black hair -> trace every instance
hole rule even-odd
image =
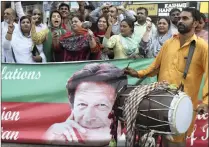
[[[107,29],[109,27],[108,20],[108,16],[106,15],[102,15],[97,19],[96,26],[96,32],[99,32],[98,25],[98,23],[101,18],[105,18],[107,25]]]
[[[204,13],[200,13],[200,18],[202,18],[205,23],[206,21],[206,17]]]
[[[144,7],[140,7],[136,9],[138,10],[137,11],[141,10],[145,10],[145,15],[148,16],[148,9]]]
[[[121,22],[126,22],[131,29],[132,29],[132,34],[134,31],[134,21],[132,21],[128,19],[124,19],[120,22],[123,23]]]
[[[53,13],[58,13],[60,16],[62,21],[62,16],[60,12],[58,10],[54,10],[50,12],[50,18],[49,16],[50,25],[52,25],[51,21]],[[47,19],[48,19],[48,18],[47,17]],[[49,23],[49,22],[48,21],[48,23]],[[61,24],[60,23],[60,25],[61,25]]]
[[[66,6],[68,9],[69,11],[70,9],[69,5],[65,3],[61,3],[59,6],[59,11],[61,7]]]
[[[22,16],[20,19],[20,25],[21,23],[24,19],[28,19],[30,22],[31,24],[31,18],[28,16]]]
[[[84,16],[83,16],[79,14],[73,14],[72,18],[71,18],[72,20],[75,16],[76,17],[82,22],[86,21],[84,20]]]
[[[78,86],[83,82],[89,82],[102,83],[107,84],[111,86],[115,89],[116,93],[122,88],[128,84],[127,77],[122,70],[118,68],[112,64],[108,63],[101,63],[103,64],[96,63],[92,63],[84,66],[84,68],[76,72],[68,81],[66,86],[68,93],[69,100],[72,108],[73,106],[75,97],[75,93]]]
[[[169,29],[170,27],[170,19],[168,17],[164,16],[158,18],[158,23],[161,19],[165,19],[168,24]]]
[[[182,10],[183,11],[190,12],[191,13],[194,20],[195,21],[200,21],[201,20],[200,11],[195,8],[187,7]]]
[[[93,5],[87,5],[85,6],[84,7],[84,8],[92,11],[96,9],[95,8]]]
[[[174,8],[170,10],[169,15],[170,17],[172,13],[176,11],[181,12],[178,8]]]
[[[49,19],[51,23],[51,20],[53,13],[58,13],[60,16],[62,20],[62,15],[61,14],[58,10],[54,10],[50,12],[50,16]]]

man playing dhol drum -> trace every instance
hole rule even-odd
[[[179,17],[180,19],[178,23],[178,28],[179,34],[175,35],[170,39],[165,42],[160,51],[158,55],[154,61],[147,69],[136,71],[134,69],[128,68],[125,69],[125,73],[133,77],[142,78],[147,76],[148,77],[158,75],[158,81],[166,81],[177,86],[179,86],[182,82],[184,86],[184,90],[192,99],[194,109],[197,108],[197,112],[201,112],[200,110],[208,111],[208,44],[204,40],[200,38],[195,35],[195,29],[197,26],[200,19],[200,15],[199,11],[193,8],[184,8]],[[192,133],[195,119],[196,117],[196,112],[194,112],[193,121],[188,130],[187,134],[183,134],[178,136],[173,136],[173,141],[163,138],[164,147],[186,147],[186,135],[190,135]],[[196,42],[196,46],[194,52],[188,72],[186,79],[183,78],[183,75],[186,64],[186,60],[188,55],[190,44],[193,40]],[[201,82],[204,74],[203,100],[202,104],[198,105],[198,94]]]

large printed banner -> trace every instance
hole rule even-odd
[[[2,127],[2,135],[1,140],[4,142],[49,144],[74,144],[94,146],[101,146],[109,144],[111,136],[110,133],[110,127],[111,121],[107,117],[112,109],[117,91],[126,85],[146,84],[151,83],[156,81],[156,77],[148,78],[141,82],[138,79],[124,76],[122,71],[128,64],[130,61],[130,67],[140,70],[146,68],[154,59],[139,59],[137,60],[117,60],[105,62],[81,62],[57,64],[28,65],[14,64],[2,64],[2,107],[1,111]],[[191,137],[188,138],[188,146],[203,147],[208,145],[208,127],[207,123],[208,114],[198,117],[194,132]]]

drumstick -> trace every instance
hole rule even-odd
[[[131,62],[132,61],[130,61],[127,66],[126,68],[128,68]]]
[[[126,68],[128,68],[130,64],[131,63],[135,61],[137,59],[133,59],[135,60],[129,62]]]

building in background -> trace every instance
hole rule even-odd
[[[149,12],[149,16],[152,20],[152,22],[156,24],[157,20],[159,16],[169,16],[169,13],[172,8],[177,8],[181,10],[186,7],[194,7],[198,9],[199,11],[199,3],[201,2],[194,2],[196,1],[188,2],[184,2],[180,1],[182,2],[133,2],[127,6],[127,9],[130,10],[134,10],[136,13],[137,8],[142,7],[143,7],[147,8]]]
[[[33,10],[36,8],[41,9],[39,10],[43,11],[43,1],[21,1],[23,8],[24,12],[28,15],[31,15]]]
[[[206,18],[206,22],[205,29],[208,30],[209,28],[208,29],[209,25],[208,27],[209,21],[209,15],[208,11],[209,5],[208,7],[209,3],[209,2],[200,2],[200,12],[205,14]]]
[[[205,14],[207,18],[207,20],[205,21],[209,22],[208,17],[208,10],[209,6],[208,8],[209,2],[200,2],[200,12]]]
[[[144,7],[148,9],[148,14],[150,18],[151,18],[153,23],[156,23],[158,14],[158,4],[146,4],[145,2],[145,4],[137,2],[135,2],[132,4],[127,5],[127,9],[126,7],[127,10],[132,10],[136,12],[137,14],[137,9],[140,7]]]

